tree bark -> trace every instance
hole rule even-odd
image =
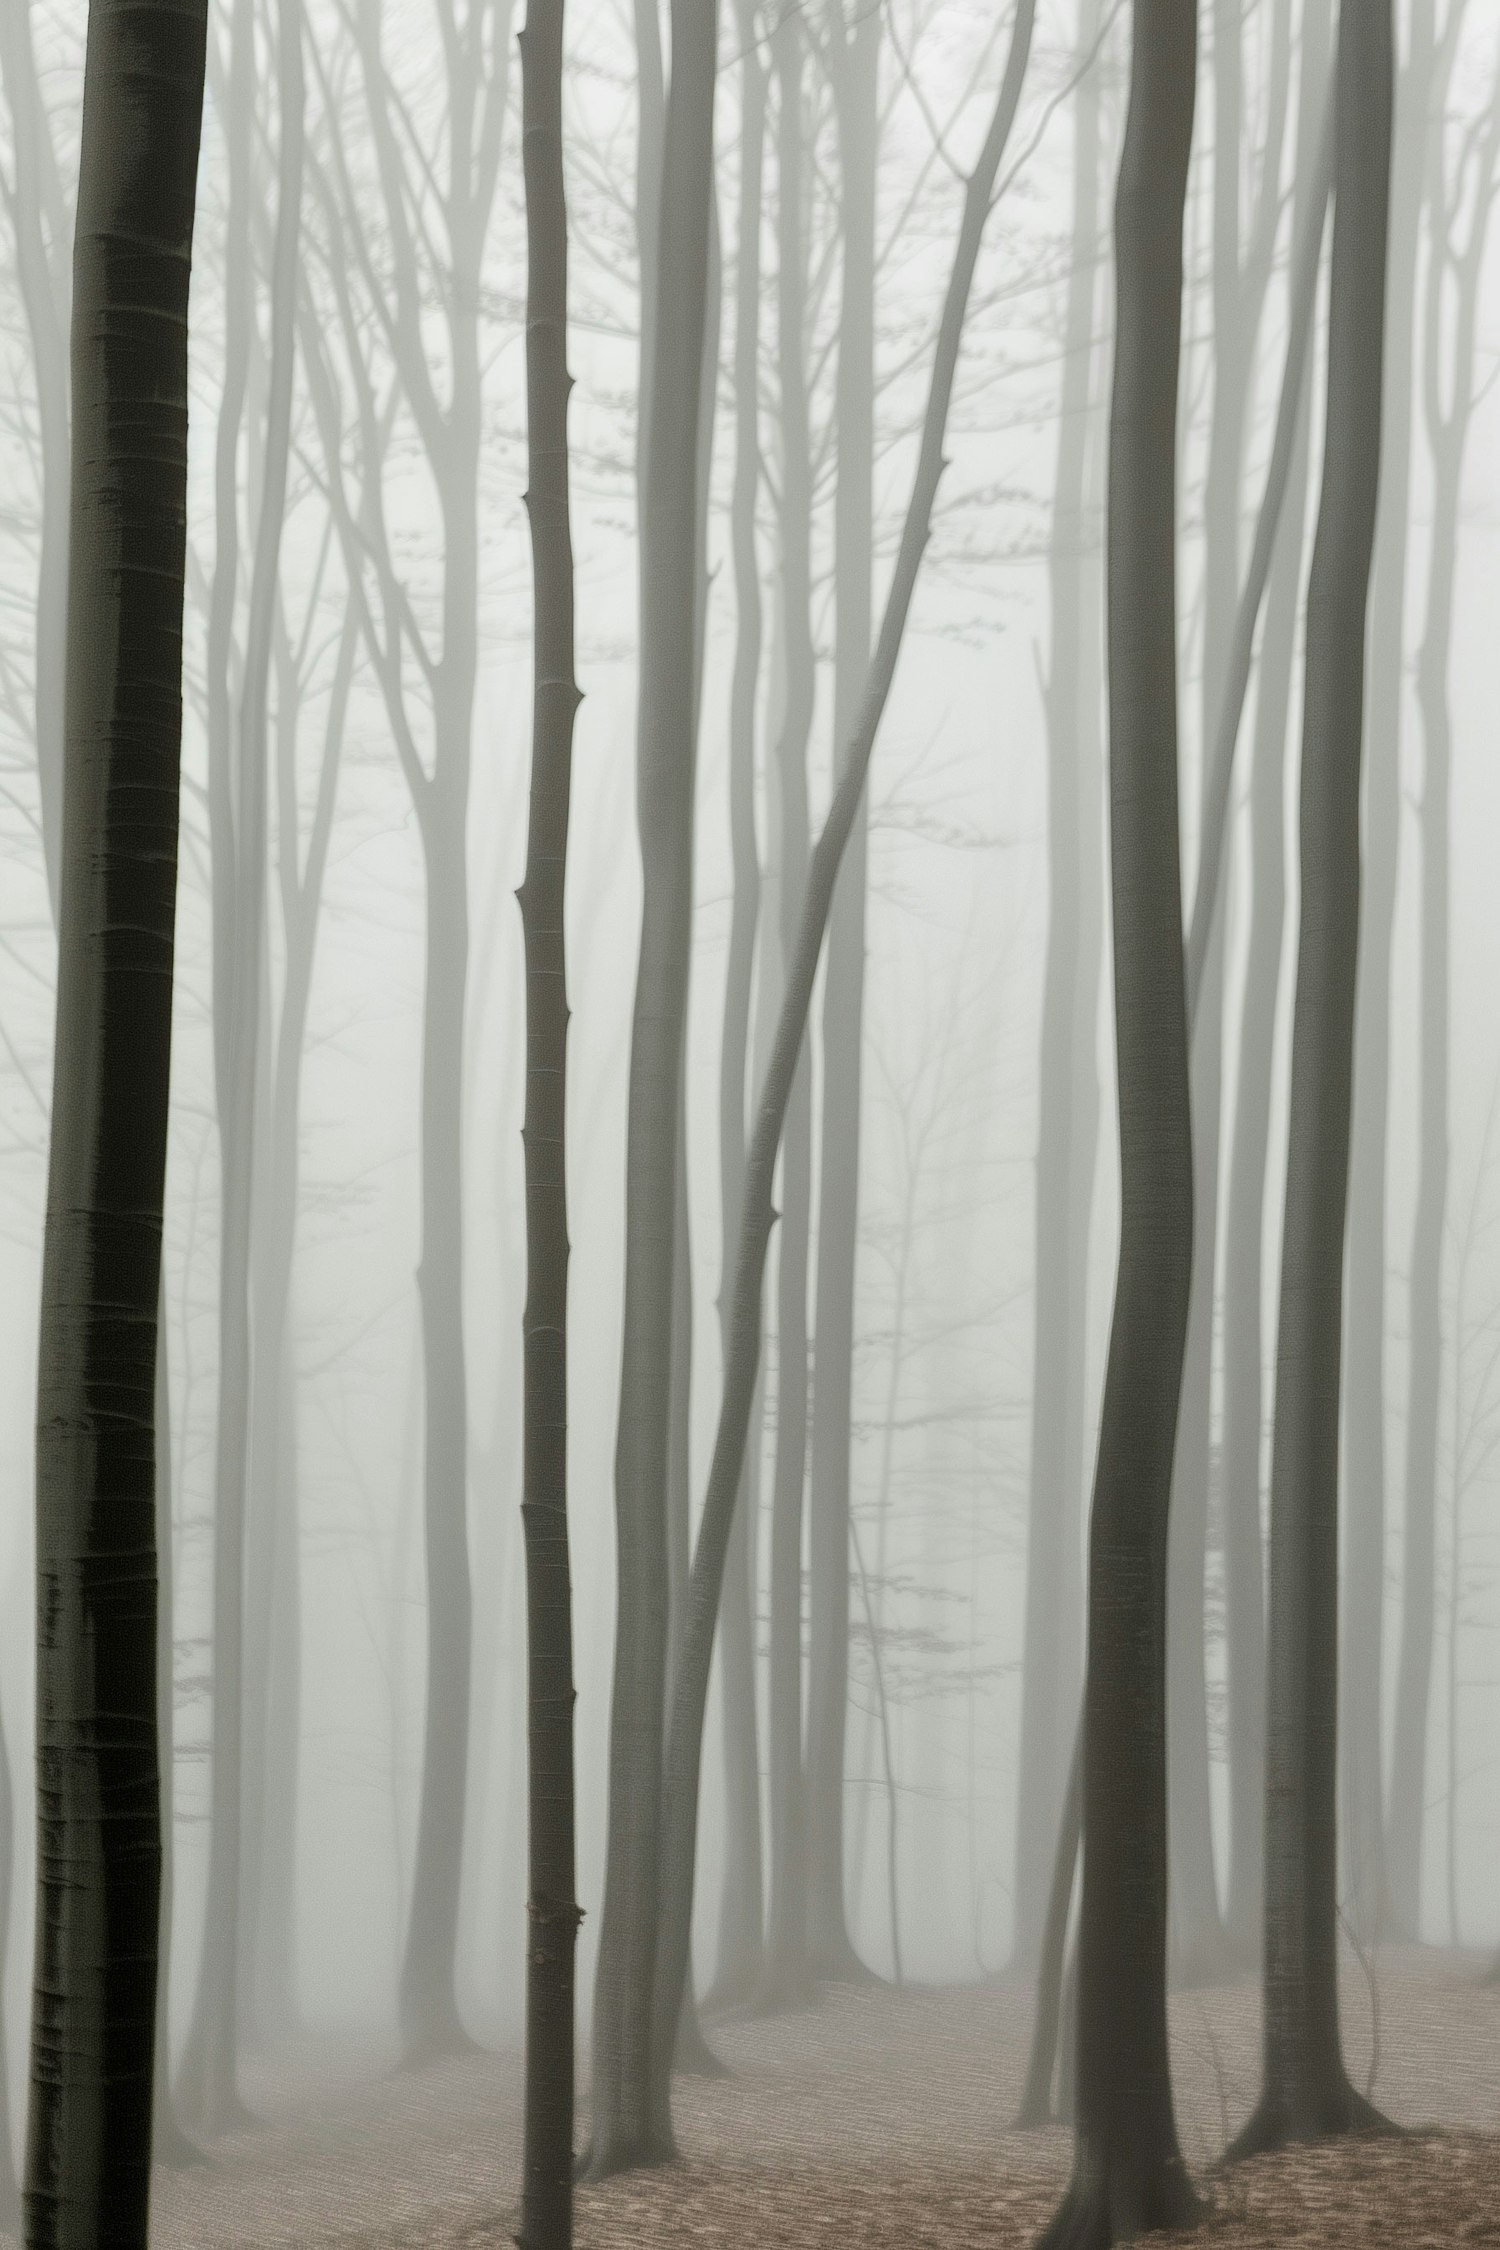
[[[667,1585],[665,1498],[671,1398],[672,1316],[679,1093],[691,932],[696,687],[698,422],[708,279],[717,7],[674,0],[671,78],[664,135],[654,359],[641,542],[642,625],[638,725],[638,812],[644,895],[628,1098],[624,1337],[615,1480],[618,1554],[617,1622],[611,1715],[606,1866],[594,2010],[591,2174],[595,2177],[672,2153],[652,2100],[652,1998],[657,1942]]]
[[[745,1445],[757,1383],[764,1267],[773,1220],[772,1191],[779,1145],[803,1043],[817,968],[839,872],[891,684],[943,466],[942,449],[970,286],[996,179],[1018,106],[1034,21],[1034,0],[1019,0],[1008,59],[986,143],[967,185],[959,237],[942,313],[914,483],[882,621],[855,727],[842,759],[831,806],[810,861],[804,901],[747,1161],[735,1280],[733,1324],[720,1416],[694,1558],[689,1613],[674,1692],[666,1755],[660,1939],[655,1965],[652,2047],[658,2140],[670,2127],[670,2080],[667,2065],[689,1962],[704,1710],[728,1537],[743,1474]]]
[[[1193,1166],[1180,871],[1177,762],[1176,451],[1184,212],[1194,107],[1196,24],[1195,0],[1135,0],[1130,93],[1115,208],[1116,330],[1110,437],[1107,555],[1112,890],[1121,1185],[1119,1261],[1091,1516],[1084,1747],[1084,1853],[1078,1965],[1077,2114],[1073,2179],[1042,2240],[1050,2246],[1104,2244],[1150,2229],[1191,2225],[1199,2208],[1178,2148],[1167,2049],[1166,1619],[1168,1524],[1193,1251]]]
[[[1367,601],[1381,451],[1381,381],[1391,137],[1393,27],[1391,0],[1345,0],[1339,27],[1327,415],[1319,518],[1308,585],[1300,823],[1302,890],[1292,1056],[1272,1473],[1264,1966],[1264,2081],[1259,2105],[1231,2149],[1238,2156],[1301,2139],[1380,2124],[1343,2069],[1338,2011],[1337,1918],[1338,1465],[1341,1334],[1359,913],[1359,800]]]
[[[66,828],[61,861],[57,1025],[39,1359],[37,1443],[37,1919],[26,2174],[27,2245],[146,2250],[161,1866],[158,1754],[154,1400],[170,1045],[179,766],[187,460],[187,307],[205,58],[204,0],[92,0],[88,29],[73,290],[72,462],[66,650]]]
[[[520,899],[526,957],[527,1061],[524,1149],[527,1204],[523,1515],[527,1572],[529,1843],[522,2213],[518,2240],[525,2250],[569,2250],[572,2237],[574,2046],[575,1870],[571,1600],[567,1514],[567,1342],[569,1253],[566,1181],[566,996],[565,889],[574,717],[579,699],[574,672],[574,588],[569,496],[567,326],[567,229],[562,128],[563,0],[531,0],[521,41],[528,256],[527,353],[528,491],[534,574],[533,759],[527,863]]]
[[[1049,908],[1038,1083],[1031,1458],[1016,1831],[1014,1956],[1018,1966],[1031,1967],[1048,1953],[1051,1898],[1048,1843],[1059,1831],[1070,1759],[1070,1722],[1082,1677],[1082,1521],[1089,1234],[1100,1112],[1097,1055],[1099,984],[1102,966],[1102,771],[1100,729],[1102,621],[1088,497],[1098,302],[1101,103],[1098,66],[1089,60],[1103,21],[1099,0],[1081,0],[1076,43],[1080,64],[1073,138],[1073,223],[1049,560],[1050,646],[1044,689],[1047,742]]]

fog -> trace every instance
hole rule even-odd
[[[305,143],[288,462],[271,639],[260,869],[243,825],[252,591],[274,437],[273,243],[284,176],[286,0],[213,0],[189,319],[190,401],[180,865],[160,1340],[170,1415],[170,2050],[183,2120],[205,2142],[194,2013],[213,1951],[216,1525],[223,1526],[227,1411],[245,1513],[236,2050],[241,2099],[279,2117],[289,2084],[320,2094],[452,2046],[442,2019],[511,2056],[523,2038],[527,1896],[526,1582],[522,1514],[526,987],[517,894],[531,781],[532,575],[526,491],[526,230],[516,32],[510,0],[304,0]],[[867,859],[850,1422],[842,1897],[853,1951],[886,1986],[1030,1997],[1085,1665],[1085,1554],[1120,1232],[1103,590],[1115,266],[1109,234],[1128,89],[1131,10],[1042,10],[973,284],[945,444],[946,466],[865,796]],[[1387,307],[1399,301],[1403,196],[1416,230],[1406,325],[1388,354],[1365,726],[1363,885],[1344,1365],[1340,1910],[1345,1988],[1398,1945],[1391,1977],[1465,1976],[1500,1944],[1500,894],[1492,618],[1500,607],[1500,230],[1485,230],[1497,189],[1500,11],[1491,0],[1399,8],[1396,160]],[[754,551],[761,585],[753,785],[761,876],[745,1079],[751,1121],[787,972],[783,772],[777,767],[809,637],[808,843],[831,801],[861,676],[836,515],[847,316],[836,57],[862,10],[724,8],[718,32],[710,323],[716,329],[699,683],[684,1116],[692,1400],[684,1419],[695,1522],[719,1427],[726,1285],[721,1093],[734,871],[731,735],[745,616],[736,550],[746,56],[764,73]],[[643,865],[636,788],[643,219],[663,88],[638,70],[639,39],[672,53],[667,10],[571,0],[563,76],[578,684],[567,880],[568,1532],[572,1557],[579,2075],[585,2118],[608,1827],[629,1103]],[[56,455],[58,339],[65,337],[87,11],[62,0],[10,0],[0,44],[0,1720],[13,1778],[4,2029],[17,2163],[22,2146],[35,1881],[33,1497],[56,943],[44,838],[51,658],[37,606],[47,507],[66,509],[66,452]],[[1269,1089],[1260,1206],[1260,1516],[1268,1539],[1298,916],[1303,600],[1295,596],[1291,694],[1261,702],[1285,527],[1238,734],[1209,1007],[1194,1055],[1199,1272],[1179,1421],[1167,1662],[1170,1972],[1175,1983],[1251,1989],[1258,1975],[1259,1876],[1235,1832],[1237,1721],[1225,1580],[1233,1173],[1253,1080]],[[1184,910],[1201,867],[1210,738],[1277,423],[1299,173],[1338,24],[1314,0],[1217,0],[1198,15],[1176,442],[1178,725]],[[915,467],[965,178],[979,157],[1014,28],[979,0],[886,0],[868,17],[876,51],[872,551],[878,626]],[[812,996],[806,1369],[782,1345],[784,1224],[772,1235],[749,1463],[754,1695],[767,1913],[778,1883],[771,1769],[772,1499],[779,1427],[805,1380],[817,1412],[827,965]],[[464,1676],[462,1646],[429,1605],[432,1492],[466,1541],[473,1643],[457,1790],[426,1813],[433,1851],[459,1855],[456,1928],[438,1999],[412,1999],[430,1698]],[[727,1826],[721,1670],[715,1663],[702,1760],[692,1976],[701,1997],[721,1970],[721,1902],[739,1848]],[[1284,918],[1267,1049],[1250,1030],[1258,760],[1280,757]],[[1326,283],[1288,503],[1312,551],[1328,412]],[[247,1149],[249,1329],[239,1372],[223,1359],[231,1144]],[[797,47],[803,303],[789,315],[783,172],[788,42]],[[819,1504],[807,1427],[796,1739],[811,1727],[819,1628],[808,1610]],[[1486,2049],[1481,2117],[1413,2097],[1421,2114],[1495,2127],[1500,2050]],[[1076,981],[1049,1031],[1048,948],[1066,925]],[[806,436],[789,420],[788,318],[800,320]],[[249,1065],[230,1042],[234,976],[259,1027]],[[1228,368],[1243,380],[1243,434],[1216,432]],[[1354,1446],[1383,1437],[1383,1492],[1358,1482]],[[803,1932],[792,2040],[820,1976]],[[1359,1810],[1358,1741],[1374,1741],[1376,1808]],[[282,2240],[219,2215],[196,2239]],[[1374,1593],[1357,1611],[1355,1541],[1376,1555]],[[1383,1280],[1372,1362],[1354,1334]],[[1409,1652],[1415,1602],[1430,1607],[1430,1643]],[[1432,731],[1446,694],[1446,799]]]

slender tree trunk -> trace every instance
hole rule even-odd
[[[986,141],[967,185],[959,237],[944,303],[914,483],[882,622],[853,734],[844,752],[830,809],[809,864],[804,902],[748,1156],[736,1265],[732,1335],[720,1416],[694,1558],[689,1611],[667,1737],[660,1939],[655,1966],[652,2045],[659,2139],[671,2114],[667,2065],[689,1962],[704,1710],[729,1532],[742,1480],[745,1446],[757,1384],[764,1268],[773,1221],[772,1192],[779,1146],[801,1053],[816,973],[836,885],[897,661],[943,464],[942,449],[969,292],[996,178],[1018,107],[1034,22],[1034,0],[1019,0],[1008,59]]]
[[[253,1157],[263,956],[269,679],[289,457],[301,211],[303,85],[301,0],[280,0],[278,211],[271,280],[271,361],[261,488],[239,720],[238,801],[235,817],[231,955],[224,987],[228,1010],[220,1118],[223,1187],[220,1302],[220,1381],[216,1465],[212,1789],[208,1889],[202,1965],[184,2072],[204,2131],[218,2131],[242,2115],[236,2086],[242,1860],[244,1543],[251,1369],[250,1280]]]
[[[1113,931],[1121,1181],[1120,1251],[1091,1518],[1083,1811],[1085,1843],[1079,1937],[1075,2160],[1071,2184],[1042,2241],[1052,2246],[1094,2245],[1192,2223],[1199,2209],[1177,2145],[1167,2047],[1166,1623],[1168,1523],[1193,1250],[1193,1168],[1180,873],[1177,758],[1176,449],[1184,213],[1194,106],[1197,12],[1192,0],[1135,0],[1130,93],[1115,208],[1116,334],[1111,412],[1107,554]]]
[[[1077,90],[1073,143],[1073,223],[1049,567],[1051,641],[1046,674],[1049,911],[1039,1067],[1034,1260],[1035,1294],[1031,1461],[1016,1836],[1014,1953],[1018,1965],[1036,1965],[1050,1927],[1049,1841],[1058,1831],[1069,1767],[1069,1731],[1082,1676],[1082,1523],[1089,1232],[1099,1121],[1097,1048],[1102,919],[1099,621],[1087,482],[1093,425],[1099,256],[1101,99],[1097,66],[1086,62],[1101,32],[1100,0],[1081,0],[1076,45],[1083,71]]]
[[[170,1970],[172,1947],[175,1850],[175,1727],[174,1516],[172,1494],[172,1435],[165,1285],[163,1276],[158,1292],[157,1348],[154,1399],[156,1421],[155,1506],[157,1577],[156,1703],[158,1736],[160,1825],[162,1846],[153,2086],[153,2156],[158,2163],[183,2164],[198,2161],[200,2152],[177,2121],[171,2085]],[[9,1792],[8,1768],[3,1779]]]
[[[738,625],[729,714],[729,787],[733,888],[720,1063],[721,1274],[718,1307],[726,1364],[732,1329],[732,1277],[744,1184],[746,1080],[760,878],[755,815],[755,731],[762,637],[762,609],[755,521],[759,483],[759,380],[760,248],[766,85],[750,0],[740,0],[740,169],[736,251],[735,464],[731,511],[731,545]],[[720,2008],[743,2004],[757,1989],[763,1965],[763,1878],[755,1655],[755,1578],[753,1536],[758,1496],[757,1461],[752,1447],[727,1555],[720,1621],[721,1686],[725,1777],[725,1858],[713,2000]]]
[[[524,1143],[527,1199],[523,1520],[527,1563],[529,1862],[523,2194],[519,2241],[526,2250],[568,2250],[572,2237],[575,1889],[571,1596],[567,1516],[567,1297],[565,881],[576,689],[567,420],[567,233],[562,130],[563,0],[531,0],[522,40],[523,126],[528,242],[527,374],[528,494],[535,585],[533,762],[527,868],[520,895],[527,971],[527,1068]]]
[[[698,423],[708,280],[717,9],[674,0],[671,78],[664,136],[651,420],[641,539],[642,627],[638,727],[638,789],[643,905],[629,1085],[623,1362],[616,1460],[618,1604],[610,1737],[608,1839],[594,2014],[591,2172],[595,2177],[671,2153],[663,2106],[652,2102],[652,1999],[657,1941],[667,1582],[665,1499],[670,1411],[673,1277],[679,1092],[691,933],[696,684]]]
[[[1443,1266],[1449,1160],[1449,985],[1451,716],[1448,693],[1463,462],[1474,398],[1476,331],[1481,274],[1494,188],[1495,132],[1493,120],[1476,157],[1473,212],[1466,244],[1456,255],[1451,239],[1455,217],[1446,187],[1442,151],[1435,150],[1423,327],[1423,412],[1435,472],[1425,622],[1417,663],[1417,696],[1425,749],[1422,825],[1420,1156],[1410,1264],[1410,1347],[1402,1631],[1396,1689],[1388,1856],[1395,1895],[1408,1906],[1407,1929],[1418,1932],[1429,1704],[1433,1661],[1439,1416],[1442,1366]],[[1452,298],[1451,371],[1445,395],[1442,367],[1447,295]],[[1453,1559],[1455,1615],[1458,1557],[1456,1532]],[[1454,191],[1460,202],[1470,186],[1465,176]],[[1455,1488],[1463,1475],[1455,1457]]]
[[[1285,757],[1302,578],[1309,462],[1305,349],[1278,413],[1278,448],[1285,432],[1285,487],[1275,524],[1256,548],[1269,587],[1260,656],[1250,789],[1249,930],[1225,1226],[1222,1494],[1229,1703],[1230,1835],[1226,1925],[1234,1958],[1254,1959],[1260,1944],[1264,1824],[1265,1635],[1261,1474],[1263,1347],[1262,1323],[1265,1191],[1276,1019],[1285,925]],[[1295,250],[1290,321],[1311,333],[1326,218],[1333,123],[1327,95],[1328,43],[1325,18],[1315,11],[1303,26],[1293,221]]]
[[[803,1755],[803,1531],[807,1441],[807,1299],[810,1238],[812,1105],[810,1057],[804,1048],[794,1077],[782,1141],[777,1313],[777,1406],[771,1529],[769,1691],[770,1907],[760,2004],[768,2009],[796,2002],[807,1995],[807,1810]],[[805,360],[807,238],[803,108],[804,32],[800,15],[792,11],[779,18],[772,42],[778,99],[778,363],[782,434],[780,582],[786,662],[785,701],[776,749],[781,811],[780,894],[782,949],[788,964],[795,947],[808,866],[807,756],[815,693],[815,661],[811,632],[811,464]]]
[[[1383,1812],[1383,1708],[1386,1512],[1387,1173],[1391,991],[1401,794],[1399,758],[1405,665],[1406,589],[1413,419],[1412,366],[1420,212],[1434,53],[1432,10],[1412,9],[1407,60],[1401,72],[1393,152],[1386,332],[1386,383],[1377,552],[1372,585],[1368,667],[1368,746],[1357,1010],[1354,1127],[1351,1150],[1344,1463],[1347,1516],[1341,1638],[1345,1665],[1342,1725],[1342,1803],[1345,1858],[1357,1921],[1365,1934],[1414,1934],[1417,1902],[1408,1869],[1388,1868]]]
[[[811,1458],[807,1779],[809,1959],[813,1974],[845,1980],[869,1975],[850,1941],[846,1920],[844,1850],[850,1586],[850,1437],[860,1174],[861,1084],[866,888],[866,804],[860,799],[830,921],[823,1007],[823,1070]],[[858,7],[847,25],[841,0],[828,10],[829,63],[838,135],[843,266],[836,399],[834,740],[848,740],[868,665],[872,632],[875,250],[880,14]]]
[[[56,1044],[39,1360],[37,1444],[37,1919],[26,2175],[27,2245],[146,2250],[161,1869],[157,1684],[155,1386],[172,997],[187,465],[187,310],[205,55],[203,0],[92,0],[89,17],[74,266],[72,370],[73,437],[67,618],[66,831],[61,863]]]
[[[1342,1306],[1360,890],[1359,801],[1367,599],[1379,476],[1393,53],[1392,0],[1344,0],[1339,32],[1326,434],[1318,526],[1308,584],[1300,827],[1302,892],[1293,1038],[1273,1451],[1267,1746],[1263,2092],[1256,2111],[1232,2147],[1236,2155],[1381,2122],[1343,2069],[1338,2011],[1336,1794],[1338,1664],[1337,1491]]]

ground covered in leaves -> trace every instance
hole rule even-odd
[[[675,2107],[684,2161],[579,2192],[578,2250],[706,2250],[755,2250],[1028,2244],[1052,2209],[1069,2161],[1067,2133],[1011,2131],[1030,2024],[1030,1993],[1004,1981],[963,1990],[847,1991],[806,2013],[719,2026],[713,2034],[732,2076],[682,2082]],[[1351,1958],[1344,1977],[1347,2051],[1354,2075],[1409,2132],[1393,2140],[1348,2142],[1216,2171],[1218,2151],[1248,2112],[1257,2086],[1258,2000],[1252,1983],[1180,1993],[1172,2003],[1180,2134],[1209,2206],[1201,2241],[1236,2247],[1500,2244],[1500,1990],[1484,1987],[1477,1957],[1388,1951],[1368,1978]],[[264,2129],[221,2142],[204,2165],[158,2174],[153,2235],[161,2250],[335,2250],[444,2250],[509,2242],[515,2226],[519,2076],[515,2058],[477,2054],[416,2073],[349,2079],[346,2057],[308,2050],[297,2075],[247,2088],[269,2119]]]

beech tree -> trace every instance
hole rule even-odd
[[[1308,583],[1300,820],[1301,908],[1294,1017],[1272,1470],[1267,1748],[1263,2088],[1256,2110],[1232,2146],[1242,2156],[1298,2139],[1379,2125],[1378,2115],[1351,2084],[1343,2066],[1338,2007],[1336,1809],[1339,1395],[1360,876],[1359,819],[1367,599],[1378,487],[1394,44],[1392,0],[1343,0],[1338,35],[1327,412],[1319,519]]]
[[[172,993],[187,484],[187,308],[205,65],[205,0],[92,0],[89,16],[72,302],[72,425],[58,995],[38,1384],[37,1459],[37,1920],[26,2175],[28,2245],[147,2244],[161,1853],[157,1698],[155,1382]]]

